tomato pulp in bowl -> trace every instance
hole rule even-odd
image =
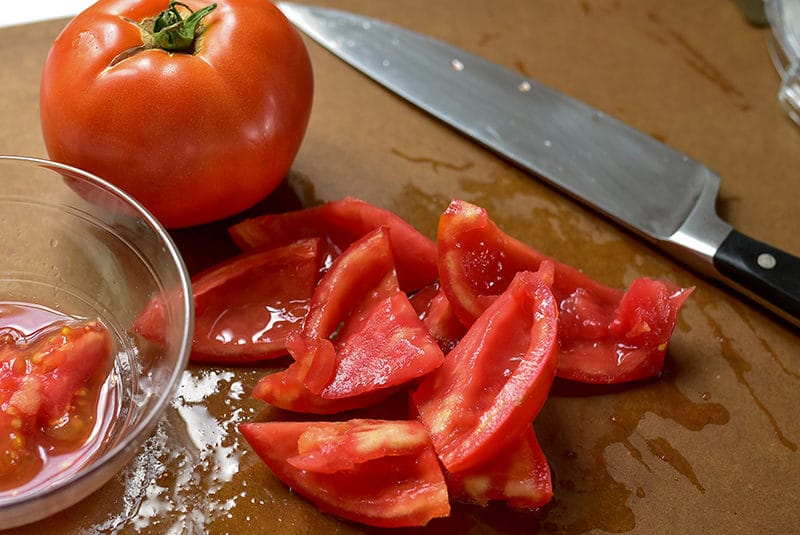
[[[70,167],[40,159],[0,155],[0,338],[0,447],[5,448],[6,460],[22,458],[16,452],[45,437],[33,467],[0,466],[0,527],[8,528],[29,523],[64,509],[94,492],[126,465],[152,431],[172,397],[188,361],[193,325],[193,305],[188,273],[178,251],[163,227],[130,196],[99,178]],[[60,425],[45,418],[50,397],[58,398],[66,376],[84,366],[100,345],[108,355],[105,367],[68,395],[67,400],[73,425]],[[150,300],[158,297],[164,305],[165,340],[155,345],[135,334],[132,324]],[[49,358],[56,353],[63,364],[59,379],[35,384],[41,388],[32,405],[19,402],[27,374],[40,373],[44,354]],[[51,435],[88,424],[79,445],[66,452],[52,447]],[[29,422],[37,421],[48,430],[30,429]],[[56,350],[46,345],[53,340],[60,340]]]

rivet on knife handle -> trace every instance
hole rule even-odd
[[[733,229],[720,246],[713,260],[714,266],[720,273],[751,293],[753,298],[768,306],[773,305],[775,313],[788,315],[787,319],[800,318],[800,259],[785,252],[747,236]]]

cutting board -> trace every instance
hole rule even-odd
[[[553,470],[554,501],[539,512],[512,512],[501,506],[455,506],[452,518],[434,522],[419,532],[442,533],[689,533],[788,533],[800,528],[800,338],[797,331],[716,284],[700,278],[650,246],[441,125],[306,41],[316,76],[315,100],[308,132],[292,170],[278,190],[248,214],[295,209],[351,195],[395,211],[433,238],[438,216],[453,197],[480,204],[506,232],[612,286],[623,287],[640,275],[698,287],[683,309],[660,379],[620,387],[590,388],[558,381],[534,426]],[[621,119],[711,167],[723,177],[718,212],[743,232],[800,256],[800,129],[786,117],[775,98],[779,80],[769,60],[767,29],[750,25],[733,2],[633,0],[455,0],[425,1],[320,0],[316,3],[376,16],[434,36],[508,66]],[[212,533],[366,533],[376,531],[326,516],[281,484],[254,455],[234,428],[238,422],[287,417],[248,396],[254,384],[278,365],[251,368],[191,367],[158,429],[126,470],[87,500],[34,526],[35,532],[82,533],[89,531]],[[0,29],[0,152],[46,157],[38,122],[38,81],[49,46],[66,20]],[[235,252],[224,228],[239,218],[172,233],[193,273]]]

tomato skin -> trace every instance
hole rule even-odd
[[[449,472],[460,472],[485,463],[498,451],[522,435],[531,424],[546,400],[555,375],[557,352],[557,305],[552,293],[539,273],[519,272],[506,289],[473,324],[461,340],[445,359],[441,367],[425,378],[412,396],[420,420],[428,430],[440,459]]]
[[[167,7],[167,0],[101,0],[75,17],[55,40],[45,63],[40,88],[40,110],[43,135],[50,159],[77,166],[104,178],[132,194],[168,227],[183,227],[220,219],[248,208],[269,194],[284,178],[300,146],[309,117],[313,91],[313,77],[309,58],[301,37],[276,7],[262,0],[217,0],[217,7],[203,21],[205,28],[193,54],[148,49],[119,60],[119,55],[143,45],[139,29],[125,19],[139,21],[157,15]],[[211,3],[203,0],[184,1],[195,11]]]
[[[380,433],[381,421],[352,420],[348,422],[282,422],[244,423],[239,425],[239,430],[253,449],[278,478],[319,507],[323,512],[368,525],[380,527],[399,527],[424,526],[433,518],[448,516],[450,509],[445,480],[429,440],[425,436],[425,443],[406,451],[384,451],[385,441],[377,440],[378,450],[360,454],[356,460],[342,458],[347,450],[317,448],[316,453],[327,458],[322,462],[323,472],[296,468],[289,460],[300,456],[298,444],[310,429],[333,429],[332,434],[344,428],[357,431],[367,425],[373,433]],[[384,422],[385,426],[398,431],[398,422]],[[403,422],[404,426],[416,426],[418,422]]]

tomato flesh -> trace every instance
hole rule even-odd
[[[417,422],[389,422],[354,420],[344,423],[316,422],[272,422],[240,424],[239,429],[249,444],[279,479],[325,512],[346,519],[378,527],[405,527],[426,525],[431,519],[449,515],[450,508],[445,480],[430,442]],[[345,458],[350,449],[328,448],[325,442],[333,436],[356,449],[356,459]],[[315,460],[304,464],[299,444],[316,455]],[[369,439],[362,442],[352,438],[363,434],[369,435]],[[296,468],[293,463],[298,463],[307,469]],[[391,446],[398,443],[404,444],[399,448]],[[309,469],[320,466],[320,471]]]
[[[13,329],[1,329],[0,340],[0,491],[18,487],[33,479],[42,469],[48,457],[75,451],[83,445],[91,434],[96,417],[96,409],[100,388],[111,368],[113,341],[108,331],[98,322],[63,321],[51,324],[35,333],[25,334]]]
[[[378,458],[413,454],[432,445],[424,427],[415,421],[361,420],[351,420],[346,422],[327,422],[321,426],[310,425],[298,439],[298,454],[286,460],[293,466],[301,470],[322,473],[333,473],[356,468],[360,464]]]
[[[410,298],[414,307],[426,328],[439,345],[444,354],[449,353],[456,345],[466,332],[466,327],[458,319],[449,301],[437,282],[416,293]]]
[[[557,347],[557,310],[555,300],[547,284],[537,272],[519,272],[506,290],[473,324],[455,348],[449,353],[441,367],[425,378],[412,396],[420,420],[428,430],[440,459],[449,472],[458,472],[487,462],[494,454],[523,433],[532,422],[545,402],[555,375]]]

